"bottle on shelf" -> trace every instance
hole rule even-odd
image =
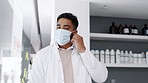
[[[130,24],[131,32],[131,34],[134,35],[138,35],[138,29],[134,24],[134,26],[133,28]]]
[[[128,51],[125,51],[125,57],[124,55],[125,59],[124,63],[130,64],[129,63],[129,55]]]
[[[115,22],[112,22],[112,24],[109,29],[110,33],[113,34],[117,34],[117,26],[115,26]]]
[[[125,55],[123,51],[121,51],[120,62],[121,63],[125,63]]]
[[[144,52],[141,53],[143,58],[142,64],[146,64],[146,54],[145,56]]]
[[[93,50],[92,48],[91,52],[97,59],[95,52],[94,48]]]
[[[138,54],[136,53],[132,54],[134,55],[134,64],[138,64],[139,60],[138,58]]]
[[[95,50],[95,54],[96,58],[100,61],[99,50]]]
[[[115,63],[115,52],[112,48],[110,54],[111,58],[110,61],[111,59],[110,63]]]
[[[142,53],[139,53],[138,56],[139,64],[143,64],[143,58]]]
[[[92,48],[91,52],[95,57],[95,52]]]
[[[130,29],[126,24],[123,28],[123,34],[129,35],[130,33]]]
[[[148,65],[148,50],[146,53],[146,62]]]
[[[142,30],[142,34],[148,36],[148,29],[147,24],[144,24],[144,28]]]
[[[133,56],[133,52],[131,51],[129,51],[129,61],[132,65],[134,62],[133,61],[134,57]]]
[[[123,28],[121,24],[119,24],[118,28],[118,32],[116,33],[120,34],[124,33],[122,31]]]
[[[106,59],[105,57],[105,63],[110,63],[110,53],[109,49],[106,49],[105,51],[105,55]]]
[[[103,63],[105,63],[105,54],[104,50],[100,50],[100,61]]]
[[[116,64],[119,64],[120,62],[120,58],[121,54],[119,49],[116,50],[116,56],[115,57],[116,61],[115,59]]]

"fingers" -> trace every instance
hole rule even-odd
[[[79,31],[75,30],[71,33],[76,34],[77,34],[77,32]]]
[[[71,40],[72,43],[77,41],[77,39],[78,39],[76,35],[78,34],[73,34],[73,36]]]
[[[77,34],[77,30],[75,30],[71,33],[70,38],[71,39],[72,39],[75,33],[76,34]]]
[[[78,39],[81,37],[77,34],[74,34],[73,37],[73,39],[77,40]]]
[[[72,42],[81,42],[83,39],[80,35],[76,34],[74,34],[72,40]]]
[[[71,41],[73,44],[75,41],[75,39],[72,38]]]
[[[76,42],[77,38],[77,37],[73,35],[72,39],[71,40],[72,43]]]

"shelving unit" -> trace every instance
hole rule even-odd
[[[148,51],[148,36],[140,35],[133,35],[115,34],[110,34],[109,31],[109,27],[110,27],[112,22],[116,22],[115,23],[117,27],[119,24],[123,25],[127,24],[128,26],[131,25],[136,25],[138,29],[138,33],[141,34],[142,32],[143,24],[147,24],[147,20],[137,19],[112,17],[110,18],[111,17],[99,16],[91,16],[90,25],[90,31],[89,35],[90,39],[90,49],[95,51],[98,50],[100,55],[101,57],[100,52],[102,50],[106,51],[107,48],[110,52],[112,48],[115,52],[118,48],[121,53],[122,50],[125,54],[125,51],[131,51],[136,54],[140,54],[142,52],[146,53],[144,52]],[[147,78],[148,74],[148,65],[145,61],[145,58],[142,63],[140,59],[136,60],[135,61],[136,56],[132,57],[135,60],[131,59],[134,61],[128,63],[127,59],[124,58],[124,61],[122,56],[121,55],[122,59],[117,59],[121,61],[118,63],[111,63],[111,57],[109,58],[110,62],[109,64],[108,61],[108,56],[106,60],[106,57],[104,53],[104,55],[105,58],[103,62],[98,56],[94,56],[98,59],[103,63],[105,64],[109,72],[108,78],[105,83],[111,83],[111,81],[113,78],[117,81],[115,82],[131,83],[135,83],[147,82],[148,80]],[[116,57],[115,60],[117,60]],[[142,57],[144,58],[146,57]],[[138,57],[139,59],[139,56]]]
[[[148,64],[104,64],[108,67],[116,67],[129,68],[148,68]]]
[[[98,40],[113,41],[126,41],[130,42],[128,41],[135,42],[148,42],[148,36],[134,35],[128,35],[118,34],[114,34],[100,33],[90,33],[90,39],[93,40]],[[126,68],[148,68],[148,64],[114,64],[116,63],[112,64],[106,64],[106,63],[104,64],[108,67],[119,68],[117,67]]]
[[[148,36],[134,35],[128,35],[118,34],[114,34],[100,33],[90,33],[90,38],[93,40],[105,40],[118,41],[128,41],[141,42],[148,42]]]

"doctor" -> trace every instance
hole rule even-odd
[[[83,41],[83,37],[82,37],[78,34],[77,33],[78,22],[77,17],[70,13],[62,13],[57,19],[57,29],[55,32],[55,43],[48,46],[38,52],[35,58],[33,63],[32,68],[29,75],[29,83],[92,83],[92,79],[96,82],[101,83],[105,81],[107,79],[108,75],[108,71],[105,65],[100,62],[92,54],[85,46]]]

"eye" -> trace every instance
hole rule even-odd
[[[63,27],[63,29],[68,30],[70,30],[70,27],[67,25]]]
[[[65,30],[69,30],[69,28],[64,28]]]
[[[57,29],[60,29],[61,27],[61,25],[59,24],[57,24]]]
[[[58,26],[57,25],[57,29],[60,29],[62,27]]]

